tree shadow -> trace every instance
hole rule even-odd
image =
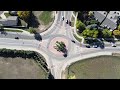
[[[109,38],[104,38],[104,40],[111,43],[112,41],[114,44],[115,41],[113,37]]]
[[[36,16],[32,13],[31,12],[30,20],[29,18],[28,25],[29,27],[38,28],[38,27],[40,24]]]
[[[38,33],[35,33],[34,36],[36,40],[41,41],[42,40],[42,36]]]
[[[4,34],[6,37],[7,33],[7,32],[3,30],[0,30],[1,34]]]
[[[51,73],[51,71],[48,76],[48,79],[54,79],[54,77]]]

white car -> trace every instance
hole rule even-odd
[[[112,43],[112,47],[116,47],[116,44],[114,43]]]
[[[93,45],[93,48],[97,48],[98,46],[97,45]]]
[[[64,18],[62,15],[62,20],[63,22]]]
[[[66,24],[68,24],[68,22],[70,21],[66,20]]]

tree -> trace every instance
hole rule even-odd
[[[20,18],[26,21],[30,16],[30,11],[18,11],[17,14]]]
[[[118,26],[118,30],[120,30],[120,23]]]
[[[89,16],[93,16],[93,14],[94,16],[93,11],[89,11],[88,14]]]
[[[84,29],[85,31],[85,24],[83,23],[79,20],[77,20],[76,24],[76,28],[80,30],[82,32]]]
[[[55,49],[60,52],[64,52],[65,51],[65,47],[66,47],[64,42],[61,41],[61,42],[56,41],[56,46],[54,46]]]
[[[120,36],[120,30],[114,30],[113,33],[115,36]]]
[[[116,38],[120,38],[120,30],[115,30],[114,29],[113,34]]]
[[[111,31],[107,29],[103,29],[102,34],[103,38],[111,38],[112,36],[112,32]]]
[[[90,37],[91,38],[97,38],[98,36],[98,32],[99,34],[98,30],[93,30],[87,29],[83,31],[82,34],[83,37],[86,38]]]

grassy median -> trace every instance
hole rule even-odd
[[[16,30],[8,29],[4,29],[4,31],[13,32],[24,32],[20,30]]]

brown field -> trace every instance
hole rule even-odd
[[[39,67],[35,61],[31,59],[16,58],[8,58],[0,57],[0,79],[45,79],[47,74],[45,73],[41,67]]]

